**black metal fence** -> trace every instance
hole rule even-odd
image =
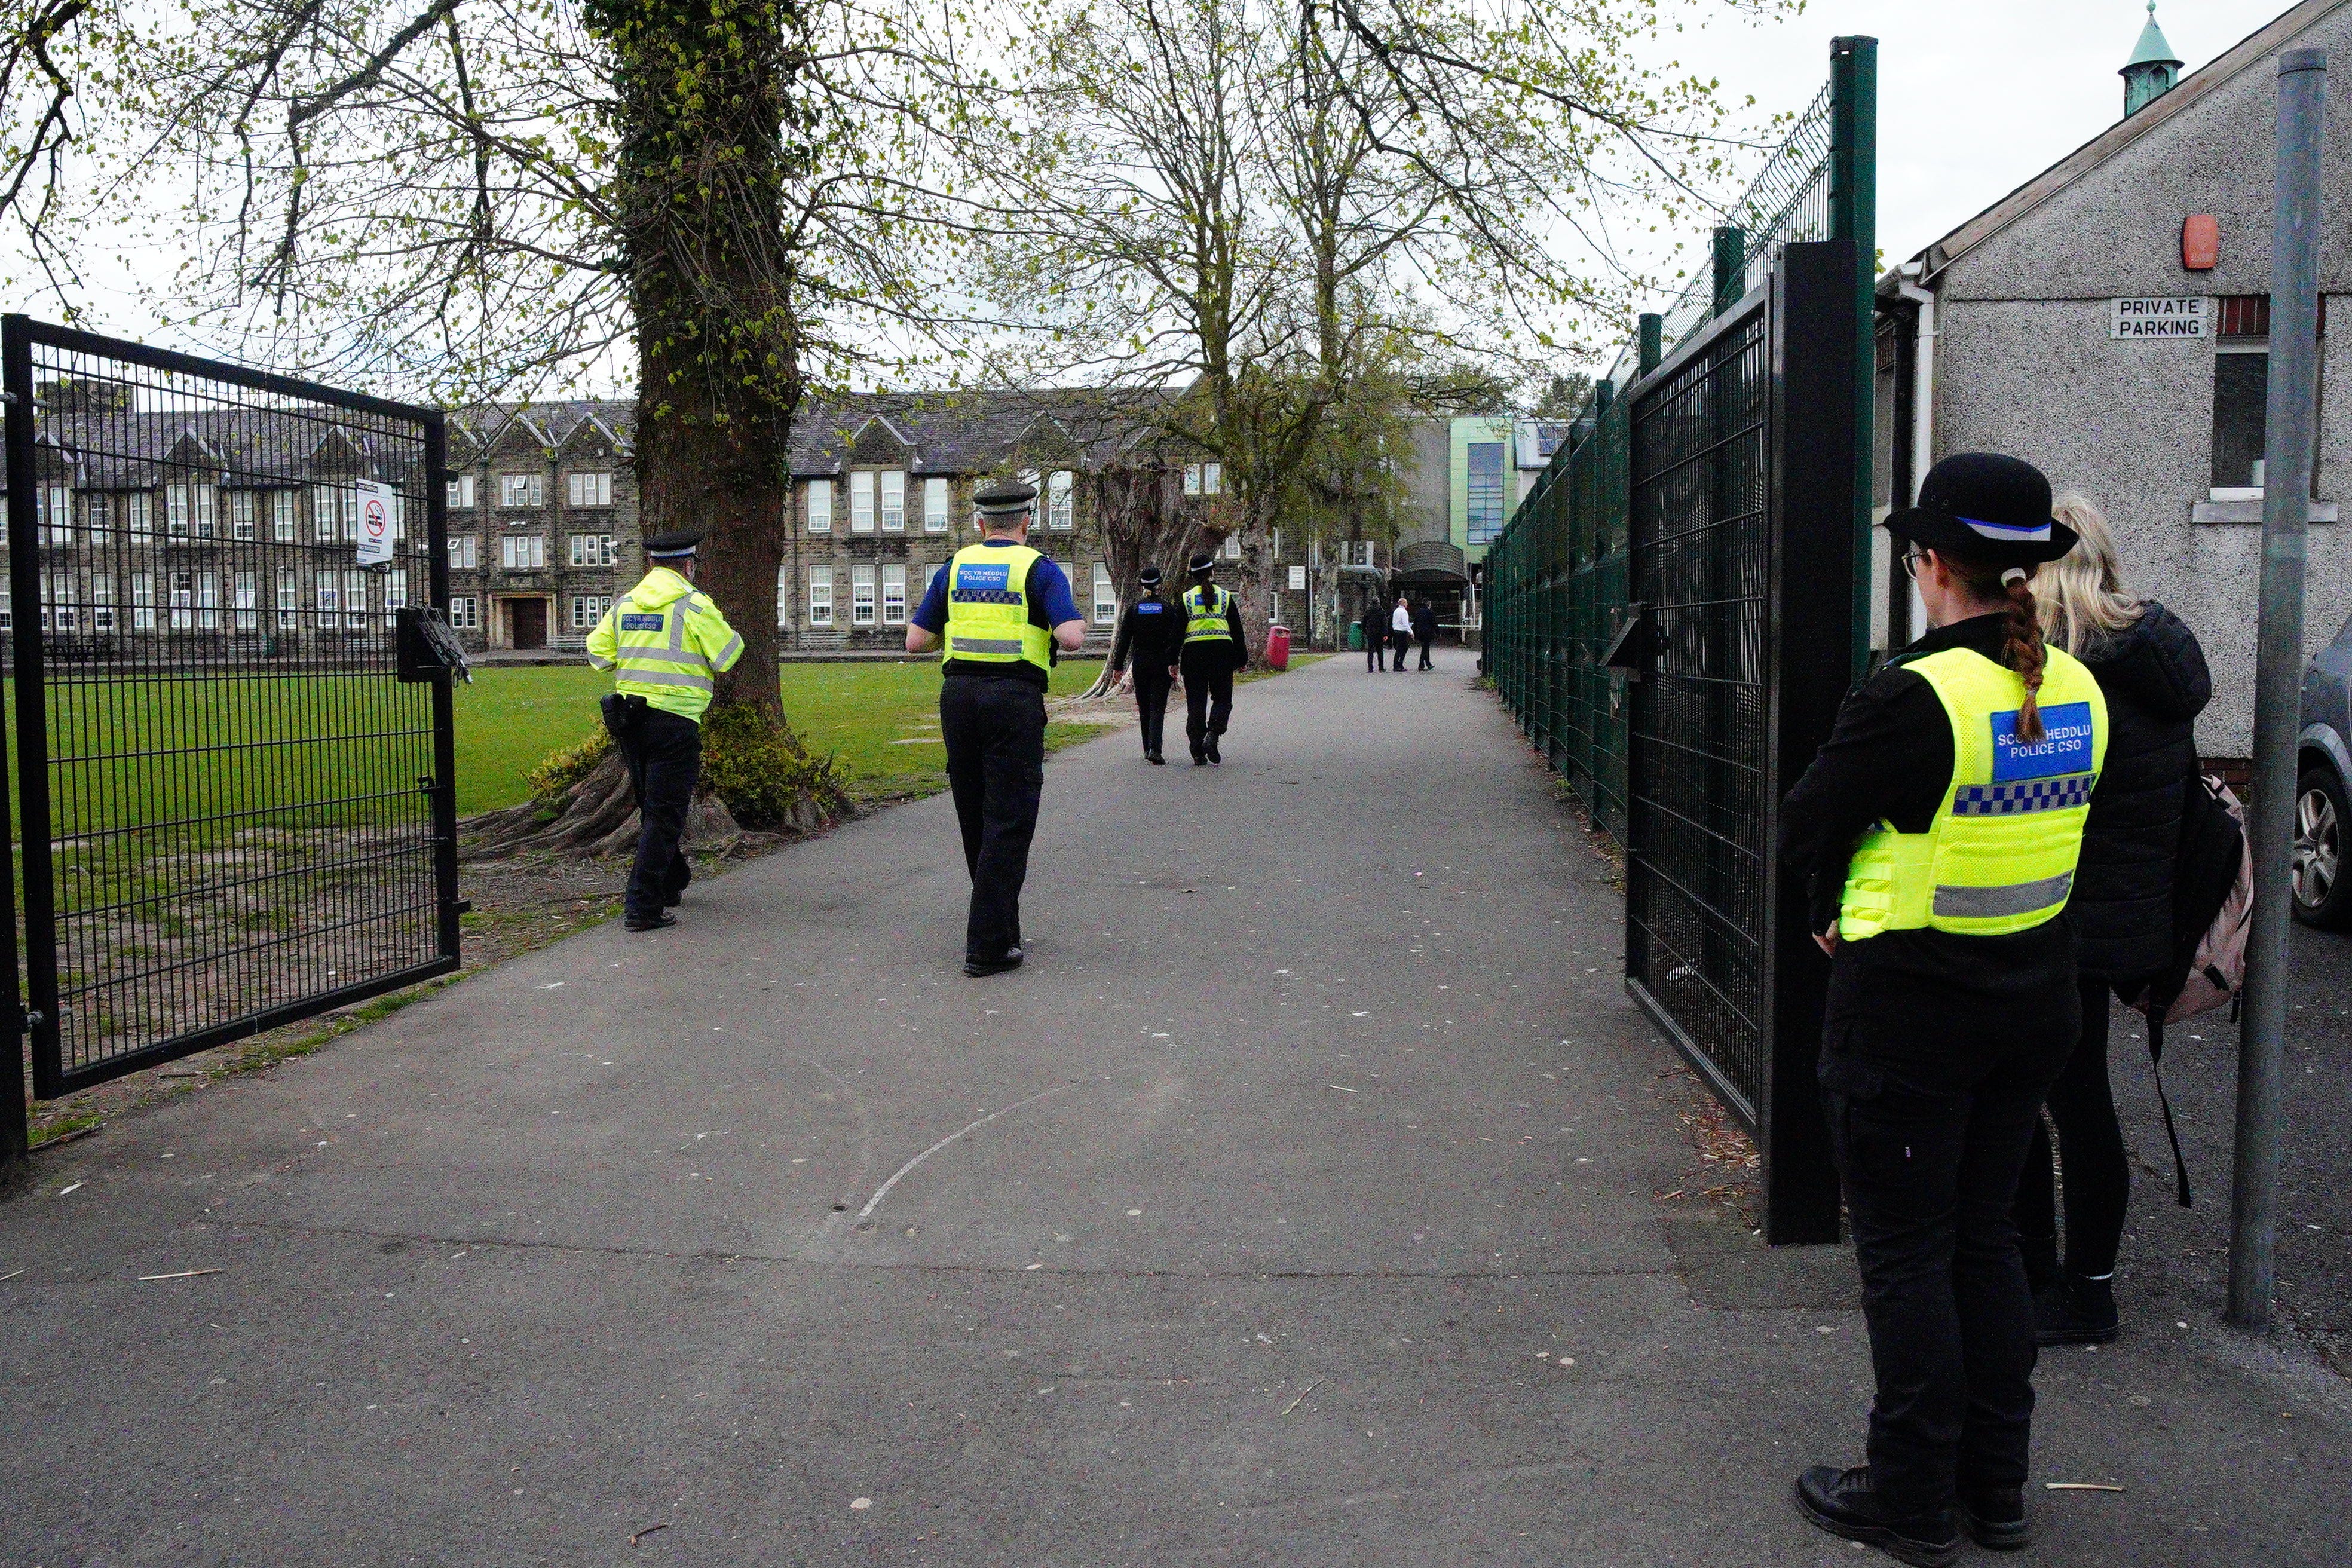
[[[6,621],[22,938],[22,1020],[30,1036],[36,1093],[47,1097],[453,970],[459,958],[449,675],[403,661],[402,623],[447,602],[440,413],[7,317],[0,340],[6,411]]]

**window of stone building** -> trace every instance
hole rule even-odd
[[[612,606],[612,598],[607,595],[573,595],[571,600],[571,626],[576,630],[592,630],[602,621]]]
[[[1187,465],[1184,470],[1184,493],[1188,495],[1216,495],[1222,491],[1222,465],[1218,463],[1198,463]]]
[[[155,629],[155,617],[152,573],[141,570],[131,575],[132,627],[133,631],[152,631]]]
[[[813,627],[829,627],[834,625],[834,570],[830,564],[814,564],[808,568],[809,623]]]
[[[235,629],[241,631],[257,630],[258,617],[256,608],[257,599],[257,576],[251,571],[239,571],[234,574],[232,592],[233,623]]]
[[[367,623],[367,586],[369,573],[352,568],[345,572],[345,625],[348,629],[363,629]]]
[[[499,502],[501,506],[510,508],[540,508],[544,506],[543,475],[537,472],[506,473],[500,475]]]
[[[1074,474],[1066,469],[1050,473],[1047,478],[1045,511],[1049,531],[1070,531],[1074,526]]]
[[[93,629],[99,632],[110,632],[116,629],[117,620],[114,595],[114,578],[110,574],[100,573],[92,575],[91,606]]]
[[[878,474],[879,496],[879,520],[881,531],[894,532],[904,531],[907,474],[902,470],[884,470]]]
[[[251,490],[235,490],[226,498],[229,538],[238,541],[251,541],[255,539],[259,494]]]
[[[297,540],[299,501],[297,492],[291,489],[280,489],[272,492],[270,500],[271,537],[275,542],[292,543]],[[135,532],[143,523],[143,510],[132,525]]]
[[[452,596],[449,602],[449,616],[451,625],[454,628],[465,630],[479,629],[478,598],[471,595]],[[281,573],[281,583],[290,584],[291,573]]]
[[[394,569],[383,574],[381,578],[383,607],[387,614],[405,606],[407,603],[406,590],[408,578],[405,569]]]
[[[1115,582],[1108,563],[1097,562],[1093,564],[1093,580],[1092,610],[1094,621],[1099,625],[1108,625],[1116,622],[1119,606]]]
[[[610,567],[615,564],[617,557],[614,535],[575,534],[570,537],[570,563],[575,567]]]
[[[282,568],[277,573],[276,586],[277,624],[282,629],[292,629],[299,625],[299,588],[296,572],[291,568]],[[140,614],[135,606],[143,591],[143,582],[134,579],[134,622]],[[455,621],[457,601],[452,600],[453,625]]]
[[[567,477],[568,503],[574,508],[608,508],[612,506],[612,474],[608,472],[573,472]]]
[[[509,534],[501,537],[501,564],[505,569],[512,571],[545,569],[545,536],[538,534]]]
[[[830,479],[813,479],[806,482],[807,529],[809,532],[821,534],[832,532],[834,513],[834,484]]]
[[[314,540],[323,542],[352,538],[356,514],[356,492],[345,487],[321,485],[312,487],[311,500]]]
[[[72,540],[72,492],[66,486],[44,486],[36,488],[37,537],[43,544],[62,547],[70,546]]]
[[[475,475],[468,473],[457,476],[446,481],[446,509],[451,510],[474,510],[477,505],[477,483]]]
[[[479,568],[479,535],[451,535],[447,540],[448,563],[452,569],[473,570]]]
[[[875,623],[876,603],[876,567],[869,563],[856,563],[851,567],[853,594],[852,624],[856,626],[870,626]]]
[[[193,481],[169,483],[165,488],[167,532],[173,535],[211,538],[215,531],[216,488],[211,484]]]
[[[923,488],[924,502],[923,527],[927,533],[943,533],[948,531],[950,513],[950,482],[946,478],[934,477],[925,479]]]
[[[876,474],[870,470],[861,470],[850,474],[850,493],[851,506],[850,532],[855,533],[873,533],[876,527],[875,505]]]
[[[1227,534],[1223,542],[1222,554],[1227,561],[1237,561],[1243,558],[1243,546],[1241,538],[1238,532]]]
[[[901,626],[906,623],[908,613],[908,568],[903,564],[885,564],[881,570],[882,623],[887,626]]]
[[[89,542],[93,545],[103,546],[111,543],[111,525],[113,514],[113,497],[101,493],[86,495],[84,505]]]

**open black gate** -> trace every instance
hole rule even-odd
[[[1780,801],[1827,734],[1850,678],[1853,559],[1854,391],[1859,374],[1853,245],[1843,240],[1786,245],[1764,280],[1632,388],[1629,596],[1645,623],[1631,702],[1626,964],[1630,989],[1762,1147],[1768,1236],[1776,1242],[1837,1239],[1840,1200],[1813,1079],[1825,965],[1810,942],[1804,890],[1780,877],[1774,854]]]
[[[22,1023],[31,1037],[35,1092],[48,1097],[456,969],[459,949],[450,674],[417,656],[420,614],[446,606],[443,424],[440,413],[10,317],[0,327],[0,383],[6,394],[7,623],[23,944]]]

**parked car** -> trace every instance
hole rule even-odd
[[[2295,840],[2293,868],[2294,913],[2306,924],[2336,928],[2352,921],[2352,880],[2345,862],[2347,831],[2352,824],[2352,618],[2347,620],[2332,643],[2310,662],[2302,684]]]

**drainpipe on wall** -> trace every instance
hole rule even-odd
[[[1932,465],[1935,400],[1936,347],[1939,333],[1937,293],[1919,283],[1925,268],[1919,261],[1903,263],[1895,275],[1900,297],[1916,306],[1912,395],[1911,468],[1915,495],[1895,500],[1897,505],[1916,502],[1916,489]],[[1924,628],[1927,617],[1915,584],[1910,589],[1912,626]]]

